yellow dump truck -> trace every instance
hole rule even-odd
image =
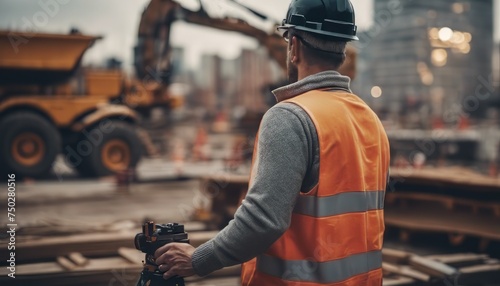
[[[132,108],[122,103],[126,101],[140,105],[141,94],[148,91],[133,89],[137,96],[123,100],[127,86],[122,72],[118,70],[86,70],[79,67],[84,52],[100,37],[86,36],[79,34],[59,35],[38,33],[34,34],[0,31],[0,173],[12,172],[19,176],[32,177],[43,177],[51,170],[58,154],[62,154],[68,164],[84,175],[95,176],[103,176],[134,167],[140,161],[142,146],[135,128],[139,116]]]

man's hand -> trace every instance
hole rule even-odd
[[[158,249],[155,253],[156,264],[161,272],[165,272],[163,276],[164,279],[168,279],[175,276],[186,277],[196,275],[192,266],[192,256],[195,250],[194,247],[186,243],[170,243]]]

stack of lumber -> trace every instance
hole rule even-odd
[[[79,253],[70,253],[69,255],[56,257],[56,261],[16,265],[15,279],[7,277],[7,271],[4,266],[0,271],[0,284],[5,286],[12,285],[21,285],[25,286],[34,285],[83,285],[132,285],[137,279],[143,266],[137,263],[133,263],[119,256],[91,259],[85,257]]]
[[[20,250],[16,252],[16,263],[23,263],[49,260],[59,256],[63,256],[68,253],[77,252],[85,256],[92,257],[104,257],[116,254],[117,249],[122,247],[129,248],[135,248],[134,243],[134,238],[138,231],[127,231],[115,233],[94,233],[65,236],[39,238],[35,240],[20,242],[16,244],[16,248]],[[189,233],[190,244],[196,247],[207,241],[216,235],[217,231],[197,231]],[[5,247],[0,249],[0,257],[8,257],[8,249]],[[0,262],[2,266],[6,262]]]
[[[475,193],[486,192],[492,192],[498,194],[500,191],[500,178],[495,178],[483,175],[467,168],[461,167],[428,167],[423,169],[405,168],[391,168],[390,172],[392,180],[398,182],[399,185],[414,184],[425,186],[429,186],[435,189],[438,188],[453,189],[461,191],[471,191]]]
[[[385,210],[385,223],[390,228],[396,228],[401,230],[401,239],[409,240],[412,233],[435,233],[447,235],[452,246],[460,246],[469,238],[477,240],[479,250],[487,252],[492,243],[498,244],[500,240],[500,179],[488,177],[463,168],[429,168],[420,170],[412,169],[391,169],[391,185],[386,195]]]
[[[488,255],[471,253],[439,255],[419,256],[408,252],[389,249],[383,249],[383,256],[384,286],[395,285],[460,285],[465,286],[500,285],[500,262],[495,259],[491,259]],[[392,277],[396,274],[396,278]]]
[[[77,234],[65,236],[41,237],[20,240],[16,245],[16,268],[15,279],[8,277],[9,269],[4,266],[5,262],[0,262],[0,285],[21,285],[25,286],[36,285],[49,285],[53,286],[64,285],[100,285],[104,286],[115,285],[135,285],[143,268],[144,253],[134,248],[134,239],[137,232],[130,229],[125,229],[118,232]],[[240,267],[238,266],[218,271],[205,280],[198,277],[189,278],[187,285],[237,285]],[[203,231],[199,224],[187,223],[186,228],[189,232],[190,244],[196,247],[216,236],[217,231]],[[7,257],[6,248],[0,250],[0,256]]]
[[[135,285],[143,268],[142,262],[144,259],[144,254],[135,249],[125,248],[119,248],[117,255],[101,258],[88,258],[79,253],[71,253],[67,255],[57,257],[55,261],[49,262],[25,264],[16,266],[16,278],[14,279],[7,277],[8,270],[0,269],[0,284],[5,286],[16,285],[30,286],[47,285],[56,286],[71,285],[84,286],[88,285],[99,286],[120,285],[124,286],[131,285]],[[205,281],[211,283],[206,285],[221,285],[217,282],[219,278],[232,277],[233,282],[237,282],[237,277],[241,271],[239,266],[220,270],[214,273]],[[205,285],[201,281],[200,277],[187,278],[188,285]],[[235,283],[226,285],[237,285]]]

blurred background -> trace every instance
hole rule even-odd
[[[141,254],[134,249],[133,238],[143,221],[184,222],[195,246],[209,239],[228,223],[246,191],[254,140],[262,115],[276,102],[270,91],[286,84],[286,42],[273,31],[287,13],[288,0],[135,0],[126,2],[117,0],[0,0],[0,175],[15,174],[17,186],[17,268],[21,285],[44,281],[45,285],[132,285],[141,268]],[[384,255],[385,285],[500,285],[500,171],[500,0],[448,0],[426,1],[404,0],[354,0],[360,41],[349,44],[346,61],[340,72],[351,77],[353,92],[367,102],[382,120],[391,141],[391,178],[386,199],[386,249]],[[191,285],[237,285],[239,268],[235,267],[206,280],[194,278]],[[7,249],[0,249],[1,257],[8,257]],[[2,240],[9,241],[3,230]],[[0,220],[7,225],[8,216]],[[7,201],[6,191],[0,196]]]

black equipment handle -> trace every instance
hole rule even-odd
[[[174,277],[167,280],[163,279],[163,273],[155,272],[154,273],[147,271],[143,271],[136,285],[139,286],[144,286],[149,285],[146,283],[150,282],[149,286],[185,286],[184,278],[180,277]]]

